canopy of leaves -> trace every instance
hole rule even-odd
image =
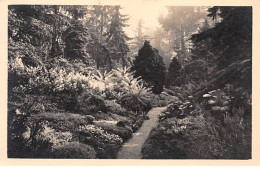
[[[205,45],[204,49],[208,49],[211,54],[207,56],[213,55],[216,58],[210,58],[215,60],[217,66],[216,71],[220,71],[211,77],[212,81],[211,84],[217,85],[214,87],[223,87],[224,83],[229,83],[234,84],[239,87],[243,87],[249,91],[253,90],[252,89],[251,83],[252,73],[252,31],[252,7],[214,7],[209,9],[209,14],[214,20],[218,16],[217,11],[219,11],[219,16],[223,21],[216,23],[215,27],[209,29],[202,32],[198,34],[193,35],[191,39],[193,40],[194,44],[198,46]]]

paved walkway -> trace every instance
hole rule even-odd
[[[123,144],[122,148],[119,151],[117,155],[117,159],[140,159],[142,158],[142,154],[141,151],[144,143],[148,137],[150,132],[157,124],[158,116],[160,113],[162,111],[166,109],[166,107],[157,107],[159,108],[155,108],[149,111],[147,115],[150,119],[149,120],[145,120],[142,126],[134,133],[133,134],[132,138],[131,138]]]

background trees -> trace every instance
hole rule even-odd
[[[145,30],[144,26],[143,25],[143,20],[139,20],[138,23],[138,24],[135,31],[135,35],[132,40],[130,48],[133,55],[137,55],[139,50],[143,45],[146,40],[151,40],[151,37],[145,34],[144,30]]]
[[[181,65],[178,60],[177,57],[174,57],[171,61],[171,62],[168,69],[167,80],[167,87],[171,86],[172,85],[180,85],[180,81],[181,69]]]
[[[192,39],[196,48],[194,49],[198,49],[197,45],[207,50],[210,55],[206,54],[205,56],[214,56],[210,57],[209,61],[215,61],[215,71],[219,71],[219,73],[214,73],[211,78],[212,80],[211,87],[215,86],[222,87],[225,83],[230,83],[234,84],[239,87],[243,87],[249,91],[251,91],[252,77],[251,73],[252,67],[251,63],[252,59],[252,9],[249,7],[216,7],[209,8],[209,15],[214,19],[219,15],[223,21],[216,23],[215,27],[206,30],[198,34],[193,34]],[[196,56],[203,55],[203,53],[201,53]]]
[[[123,30],[123,27],[127,26],[126,23],[126,22],[128,19],[126,15],[122,15],[120,12],[120,6],[115,6],[113,12],[112,18],[108,32],[105,34],[106,38],[106,42],[108,46],[109,50],[111,54],[112,59],[116,61],[119,64],[121,59],[121,63],[122,67],[124,67],[128,65],[127,53],[129,52],[129,48],[127,42],[127,41],[131,39],[127,36]]]
[[[184,7],[168,7],[168,12],[167,16],[163,17],[163,16],[159,18],[159,21],[162,26],[162,27],[166,32],[170,32],[170,34],[167,38],[171,38],[171,45],[175,52],[179,52],[180,56],[179,59],[182,64],[185,60],[190,59],[188,53],[190,49],[191,45],[189,41],[189,37],[193,34],[192,33],[196,32],[200,24],[201,20],[202,19],[206,19],[205,12],[205,10],[201,7],[192,7],[186,6]]]

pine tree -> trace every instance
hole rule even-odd
[[[214,67],[215,63],[216,63],[216,59],[211,51],[212,46],[210,40],[211,42],[211,38],[208,38],[195,43],[193,43],[193,47],[191,51],[192,55],[192,58],[195,60],[201,59],[205,61],[210,65],[208,66]],[[210,29],[210,25],[209,25],[207,20],[204,20],[203,24],[202,25],[199,29],[198,33],[201,33],[206,31]]]
[[[147,41],[151,40],[151,36],[150,38],[149,36],[144,34],[143,29],[144,29],[143,22],[144,21],[140,20],[138,21],[138,25],[135,32],[135,37],[133,38],[132,47],[131,45],[131,50],[134,55],[136,55],[141,47],[142,47],[144,42],[146,41],[144,40],[149,40]]]
[[[109,30],[105,35],[107,37],[106,40],[109,52],[110,52],[112,60],[114,60],[119,63],[121,59],[122,67],[128,66],[127,65],[127,53],[129,52],[129,48],[127,44],[127,41],[130,40],[130,39],[123,30],[123,27],[128,26],[124,23],[128,20],[127,15],[124,15],[120,13],[120,6],[115,6],[114,8],[114,12],[112,18]]]
[[[89,12],[87,22],[86,24],[89,26],[91,25],[94,29],[94,31],[98,34],[102,36],[108,32],[109,30],[110,24],[112,19],[114,7],[113,6],[101,5],[93,5],[89,10]]]
[[[163,90],[163,88],[165,84],[165,72],[166,72],[162,57],[159,55],[159,51],[156,49],[152,48],[149,41],[145,41],[144,45],[139,51],[133,63],[132,71],[135,71],[135,77],[141,77],[147,84],[147,86],[152,87],[152,91],[156,94],[160,94]]]
[[[181,69],[181,65],[178,60],[177,57],[173,57],[168,69],[167,80],[167,87],[171,86],[172,85],[180,85],[178,81],[179,76],[180,78]]]

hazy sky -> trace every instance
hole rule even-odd
[[[148,36],[158,25],[159,27],[158,18],[160,15],[160,14],[164,15],[168,12],[167,11],[166,7],[160,4],[159,1],[147,1],[143,0],[145,1],[141,1],[134,3],[132,3],[128,5],[122,5],[123,9],[121,9],[122,14],[126,14],[129,15],[130,18],[128,22],[129,25],[130,26],[124,29],[129,36],[133,37],[135,34],[134,32],[137,27],[137,24],[140,19],[142,19],[144,24],[144,27],[149,29],[144,30]]]

